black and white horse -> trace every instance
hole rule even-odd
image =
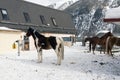
[[[57,64],[60,65],[61,64],[61,60],[64,59],[64,46],[63,39],[58,37],[50,36],[51,37],[46,37],[43,35],[42,35],[38,32],[32,28],[29,28],[27,31],[26,36],[28,37],[32,35],[32,36],[34,40],[35,46],[37,50],[38,54],[38,62],[42,63],[42,49],[48,50],[49,49],[54,49],[57,55]]]

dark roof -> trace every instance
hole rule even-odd
[[[71,15],[65,12],[53,9],[46,7],[36,4],[20,0],[0,0],[0,9],[4,9],[7,10],[8,16],[9,16],[9,20],[4,20],[2,19],[2,15],[0,12],[0,26],[5,26],[11,28],[25,30],[29,28],[27,27],[33,27],[37,29],[42,32],[60,33],[70,33],[75,34],[76,32],[73,21],[72,22]],[[30,17],[31,22],[26,22],[24,17],[23,13],[28,13]],[[40,15],[44,16],[46,24],[43,24],[40,19]],[[52,18],[56,19],[55,20],[57,25],[54,25],[51,19]]]

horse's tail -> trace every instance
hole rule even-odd
[[[60,38],[61,44],[60,43],[61,47],[61,52],[62,56],[61,56],[63,60],[64,58],[64,42],[62,38]]]
[[[110,36],[109,36],[106,41],[106,51],[108,55],[109,53],[109,44]]]

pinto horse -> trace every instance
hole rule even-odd
[[[89,49],[91,52],[91,47],[92,45],[93,55],[94,53],[94,52],[96,45],[101,45],[104,50],[104,54],[105,53],[106,41],[109,36],[113,36],[114,35],[110,32],[109,32],[105,34],[101,37],[100,38],[96,36],[95,37],[87,38],[86,37],[85,42],[88,41],[89,41]],[[100,52],[100,54],[102,50],[101,48]]]
[[[61,60],[64,59],[64,46],[63,39],[58,37],[50,36],[51,37],[46,37],[38,32],[32,28],[29,28],[27,31],[26,36],[28,37],[32,35],[33,39],[34,39],[34,43],[38,53],[38,62],[42,63],[42,49],[48,50],[49,49],[54,49],[55,53],[56,51],[57,57],[57,64],[60,65],[61,65]]]
[[[108,55],[113,56],[112,51],[112,49],[114,45],[119,46],[120,46],[120,38],[113,36],[111,36],[107,38],[106,46],[106,50]]]

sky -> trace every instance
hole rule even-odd
[[[50,4],[62,1],[69,1],[67,0],[24,0],[27,1],[32,2],[38,4],[46,6],[50,5]]]

